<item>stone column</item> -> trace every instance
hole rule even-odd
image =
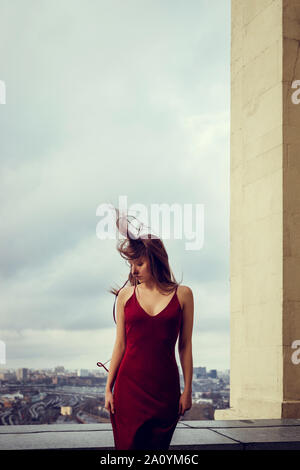
[[[300,418],[300,320],[300,106],[297,102],[297,89],[291,87],[295,80],[300,80],[300,0],[232,0],[231,9],[231,174],[230,251],[231,319],[230,409],[215,411],[215,419]]]

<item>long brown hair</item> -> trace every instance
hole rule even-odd
[[[168,255],[163,242],[160,238],[153,234],[149,233],[140,236],[140,232],[143,226],[142,223],[138,229],[138,234],[134,235],[128,228],[128,216],[120,217],[118,209],[115,209],[117,213],[117,217],[116,224],[120,232],[126,238],[118,242],[116,247],[120,254],[126,261],[137,259],[141,257],[145,257],[149,260],[150,271],[158,286],[159,290],[164,291],[168,294],[176,288],[179,284],[176,280],[169,264]],[[116,324],[115,313],[115,303],[120,290],[128,283],[131,285],[137,285],[138,283],[137,279],[133,276],[130,269],[128,278],[121,288],[118,289],[112,288],[108,291],[116,296],[113,309],[113,316]]]

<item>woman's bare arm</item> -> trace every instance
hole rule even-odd
[[[128,293],[128,287],[123,287],[120,291],[117,298],[116,315],[116,324],[117,322],[116,331],[116,337],[108,374],[106,385],[106,390],[112,390],[116,375],[121,361],[125,351],[126,341],[125,332],[124,309],[124,300],[126,297],[126,293]]]
[[[185,288],[183,298],[184,298],[183,311],[183,321],[182,326],[179,337],[178,346],[178,350],[184,378],[184,390],[188,392],[192,391],[193,362],[192,351],[192,332],[193,328],[194,308],[194,302],[192,290],[188,287],[184,286]]]

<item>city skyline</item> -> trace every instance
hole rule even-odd
[[[17,367],[5,368],[7,367],[0,366],[0,373],[3,371],[8,370],[12,370],[25,369],[35,371],[41,371],[39,370],[46,371],[55,371],[55,369],[59,368],[63,368],[65,372],[71,372],[81,370],[94,371],[100,371],[101,373],[101,367],[97,367],[96,369],[85,369],[81,368],[73,369],[68,369],[61,365],[57,365],[57,366],[46,368],[41,368],[37,369],[28,367]],[[193,366],[193,369],[205,368],[207,370],[213,370],[228,371],[231,369],[218,369],[214,368],[210,369],[205,366]]]

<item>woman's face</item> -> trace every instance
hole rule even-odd
[[[131,267],[131,271],[132,275],[138,279],[138,281],[143,282],[151,278],[150,268],[148,259],[145,257],[140,257],[140,258],[133,260],[129,260],[130,265]]]

